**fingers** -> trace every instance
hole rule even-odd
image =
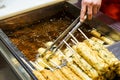
[[[93,5],[91,4],[89,5],[88,5],[87,9],[88,7],[87,15],[88,13],[88,19],[91,20],[92,19],[93,9]]]
[[[97,12],[99,12],[101,5],[102,4],[98,5]]]
[[[84,20],[84,16],[86,15],[86,11],[87,13],[88,19],[91,20],[93,15],[97,14],[100,8],[101,4],[101,1],[103,0],[82,0],[81,7],[80,20],[82,23]]]
[[[95,15],[99,12],[101,5],[102,4],[98,4],[98,6],[96,3],[93,7],[93,15]]]
[[[81,10],[80,17],[80,21],[83,22],[84,21],[84,17],[86,13],[86,9],[87,5],[82,2],[81,7],[82,5]]]
[[[97,14],[98,10],[99,11],[97,6],[95,5],[93,8],[93,15]]]

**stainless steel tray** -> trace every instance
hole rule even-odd
[[[79,8],[74,5],[73,5],[70,3],[63,1],[65,2],[61,2],[50,6],[47,6],[43,8],[38,9],[22,14],[9,18],[5,19],[0,21],[0,27],[2,30],[1,33],[0,34],[2,42],[2,43],[14,57],[17,61],[18,59],[18,63],[20,63],[23,68],[24,66],[25,71],[27,71],[31,77],[35,80],[36,79],[35,77],[26,65],[21,61],[20,57],[22,57],[26,59],[26,57],[24,57],[24,56],[21,52],[21,51],[17,49],[15,45],[12,43],[11,42],[7,35],[6,36],[4,32],[2,32],[3,31],[7,31],[17,29],[28,26],[32,26],[30,25],[38,23],[40,20],[44,19],[48,19],[57,14],[61,12],[61,11],[65,11],[64,12],[71,15],[73,19],[77,18],[79,15],[79,10],[80,12]],[[95,18],[91,21],[89,21],[86,23],[85,24],[89,25],[91,27],[95,27],[96,29],[100,29],[100,27],[105,26],[106,26],[107,30],[109,28],[110,31],[108,32],[113,32],[113,31],[117,33],[116,35],[119,35],[120,33],[119,31],[113,29],[108,25],[106,24],[108,23],[104,23],[97,18]],[[119,55],[120,57],[119,51],[115,51],[115,52],[113,51],[114,54],[118,56]],[[120,44],[119,46],[117,43],[112,46],[116,46],[117,44],[117,49],[119,49],[120,48]],[[111,51],[114,48],[112,47],[107,48]],[[101,30],[101,32],[103,32],[106,36],[107,34],[107,32],[105,32]],[[3,47],[4,46],[0,46],[1,50]],[[120,40],[115,40],[116,42],[120,41]],[[6,53],[8,52],[4,53],[4,54],[8,54]],[[112,36],[107,35],[110,37]],[[5,51],[4,49],[3,51]]]
[[[0,78],[2,80],[7,80],[13,78],[11,79],[18,80],[37,80],[36,78],[28,67],[21,61],[20,57],[24,58],[25,59],[24,55],[22,54],[21,53],[11,42],[9,39],[1,29],[0,30],[0,58],[1,56],[0,61],[0,66],[1,64],[0,69],[0,75],[1,73]]]

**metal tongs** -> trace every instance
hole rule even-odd
[[[79,27],[84,23],[79,21],[79,17],[77,18],[76,19],[63,33],[54,41],[52,45],[45,50],[44,53],[40,54],[39,54],[35,57],[40,58],[41,58],[48,62],[52,63],[52,66],[50,63],[50,65],[45,63],[50,70],[52,71],[57,68],[59,68],[59,69],[64,66],[67,65],[67,64],[69,57],[66,57],[66,56],[62,50],[62,47],[63,49],[65,44],[65,47],[69,49],[71,52],[71,53],[75,53],[76,55],[76,51],[73,50],[71,46],[66,42],[69,40],[73,41],[72,42],[72,43],[77,44],[79,41],[75,38],[74,33],[78,30],[87,40],[88,38],[84,33],[83,31],[82,33],[82,31]],[[53,61],[51,61],[52,57],[56,54],[55,53],[57,54],[58,51],[58,54],[64,57],[64,58],[60,60],[61,62],[61,64],[57,65],[59,64],[57,64]],[[48,56],[46,56],[48,51],[51,51],[51,55],[50,53]],[[54,68],[53,66],[54,64]]]
[[[38,56],[42,56],[42,57],[47,54],[45,53],[49,50],[53,52],[54,53],[49,56],[51,56],[59,49],[65,44],[65,41],[67,41],[71,38],[69,37],[72,37],[72,33],[73,35],[75,31],[79,28],[80,32],[84,35],[83,36],[85,35],[86,36],[82,31],[82,29],[81,31],[79,27],[84,23],[79,21],[79,17],[77,17],[75,21],[61,34],[53,43],[50,47],[46,49],[46,51],[42,54]],[[56,45],[57,44],[59,45]]]

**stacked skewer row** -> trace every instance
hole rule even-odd
[[[38,51],[38,55],[35,61],[30,61],[30,63],[34,66],[34,70],[32,67],[31,69],[35,75],[38,79],[39,80],[110,80],[114,79],[116,75],[119,76],[120,76],[120,61],[112,54],[114,53],[109,52],[105,46],[104,45],[103,46],[104,42],[108,44],[112,44],[115,42],[103,36],[101,36],[101,34],[95,30],[92,30],[91,32],[95,37],[90,38],[90,39],[82,32],[80,28],[76,29],[81,33],[82,33],[86,40],[82,41],[84,42],[79,42],[71,32],[69,32],[70,39],[68,39],[72,42],[70,44],[68,40],[64,40],[64,38],[62,41],[65,46],[66,47],[62,48],[63,46],[61,45],[58,49],[58,46],[54,45],[52,48],[52,50],[47,50],[46,52],[46,48],[39,48]],[[48,42],[44,45],[48,48],[54,43],[52,42]]]
[[[53,51],[50,51],[48,50],[45,55],[41,57],[37,57],[36,61],[34,62],[30,61],[33,66],[35,67],[36,71],[35,70],[33,71],[36,76],[39,80],[113,80],[116,75],[120,76],[120,61],[112,54],[114,53],[109,52],[103,45],[103,43],[105,42],[109,44],[111,44],[115,41],[112,41],[103,36],[101,37],[100,33],[99,33],[95,30],[94,29],[91,33],[97,37],[91,37],[93,38],[89,39],[85,36],[86,38],[87,39],[82,42],[80,42],[70,33],[68,34],[72,36],[71,41],[74,43],[72,44],[74,45],[70,46],[67,41],[63,40],[63,41],[66,46],[66,48],[62,50],[58,49],[56,50],[58,51],[54,51],[56,47],[55,45]],[[38,51],[40,55],[44,53],[47,50],[44,48],[39,48]],[[48,42],[44,45],[47,47],[49,47],[53,44],[52,42]],[[78,29],[79,31],[81,30],[79,29]],[[105,40],[103,41],[100,40]],[[55,55],[52,55],[53,54]]]

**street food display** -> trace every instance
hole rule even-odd
[[[120,72],[119,68],[120,64],[120,61],[109,51],[104,46],[102,42],[98,39],[94,37],[90,39],[89,40],[85,40],[76,44],[71,47],[73,49],[71,49],[67,47],[63,50],[59,50],[51,56],[53,57],[47,57],[51,54],[53,54],[53,52],[52,51],[48,51],[46,52],[47,54],[43,56],[38,56],[34,62],[32,60],[31,62],[35,67],[35,69],[39,71],[39,73],[43,75],[45,78],[47,80],[56,80],[57,77],[57,80],[108,80],[112,80],[114,79],[116,75],[120,75],[119,72]],[[38,54],[42,54],[44,53],[46,49],[44,48],[39,48],[38,50]],[[51,43],[53,42],[48,42],[45,44],[47,48],[48,47],[53,44]],[[50,76],[51,75],[52,75],[54,76]],[[52,79],[50,78],[52,77]]]
[[[33,71],[33,72],[38,79],[39,80],[108,80],[106,79],[112,80],[117,74],[119,77],[120,73],[120,68],[119,70],[120,63],[118,59],[112,53],[107,50],[106,45],[108,46],[115,43],[115,41],[103,35],[95,29],[94,28],[88,31],[85,31],[83,30],[88,37],[90,39],[85,39],[84,36],[77,32],[76,32],[74,36],[78,39],[78,42],[74,43],[70,43],[71,47],[71,49],[67,47],[63,47],[65,48],[61,50],[59,50],[54,54],[52,51],[47,51],[44,56],[40,57],[36,55],[38,55],[43,54],[50,45],[52,45],[53,42],[63,31],[72,21],[70,18],[66,17],[62,18],[58,18],[48,19],[50,20],[44,23],[44,19],[41,24],[40,22],[38,25],[33,25],[28,27],[24,27],[19,29],[8,32],[6,32],[6,33],[11,40],[22,52],[29,60],[30,62],[35,68]],[[51,57],[49,57],[52,53],[53,55]]]

